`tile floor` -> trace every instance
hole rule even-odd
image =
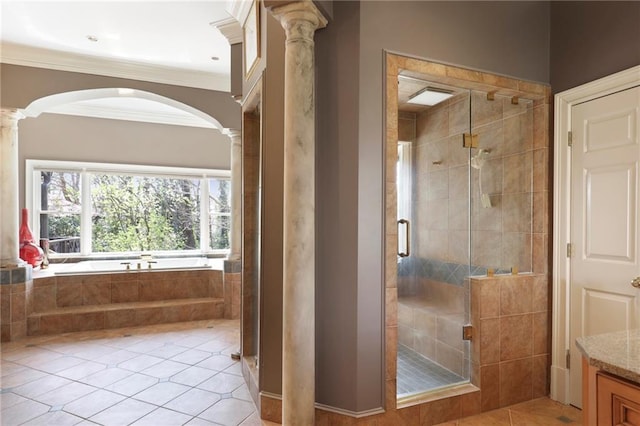
[[[582,413],[579,409],[553,401],[548,398],[540,398],[535,400],[518,404],[501,409],[491,411],[459,420],[450,422],[443,423],[437,426],[550,426],[562,426],[569,425],[578,426],[582,424]]]
[[[33,425],[147,425],[152,426],[211,425],[271,426],[277,424],[260,420],[242,378],[239,363],[231,359],[230,354],[238,350],[239,326],[238,320],[210,320],[191,322],[26,338],[19,341],[2,344],[0,371],[0,426]],[[446,423],[440,426],[472,426],[477,425],[520,426],[581,424],[581,411],[541,397],[536,400]]]
[[[166,425],[262,425],[241,374],[240,364],[229,356],[239,348],[239,320],[209,320],[192,322],[27,338],[1,345],[1,399],[0,424],[4,426],[23,425]]]

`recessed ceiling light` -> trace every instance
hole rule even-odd
[[[216,56],[212,56],[211,59],[211,60],[216,61],[218,61],[220,58]]]
[[[411,96],[407,102],[407,103],[431,106],[435,105],[453,96],[453,91],[432,87],[429,86],[419,91]]]
[[[96,36],[92,35],[87,35],[86,37],[89,41],[93,42],[97,42],[98,40],[98,38]]]

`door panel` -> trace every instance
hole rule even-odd
[[[640,159],[640,136],[638,130],[638,120],[640,116],[640,88],[637,87],[577,105],[572,108],[572,129],[573,139],[571,169],[571,241],[574,248],[570,264],[571,283],[570,306],[571,379],[570,404],[581,407],[581,365],[579,352],[574,345],[578,337],[640,327],[639,291],[630,285],[630,281],[640,274],[638,231],[640,221],[638,209],[638,171]]]
[[[635,221],[637,213],[636,208],[637,204],[635,183],[636,179],[635,163],[631,162],[611,167],[590,169],[585,169],[584,203],[583,208],[586,215],[584,234],[584,257],[589,260],[635,262]]]
[[[581,332],[583,336],[596,335],[620,330],[620,325],[623,325],[622,329],[627,329],[632,327],[635,322],[635,299],[632,295],[616,294],[609,291],[602,291],[582,288],[583,293],[581,302],[583,315]]]

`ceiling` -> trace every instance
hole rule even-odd
[[[0,60],[5,63],[105,75],[222,91],[230,91],[230,43],[215,26],[233,19],[227,11],[228,2],[221,0],[197,1],[184,0],[172,1],[54,1],[0,0],[1,45]],[[127,105],[108,100],[87,101],[66,110],[67,114],[95,116],[97,110],[105,111],[115,108],[126,108],[141,111],[135,116],[144,121],[143,117],[156,112],[166,118],[171,111],[155,102],[138,100]],[[82,106],[88,106],[92,113],[82,114]]]

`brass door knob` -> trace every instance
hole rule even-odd
[[[631,281],[631,285],[636,288],[640,288],[640,276],[635,278]]]

